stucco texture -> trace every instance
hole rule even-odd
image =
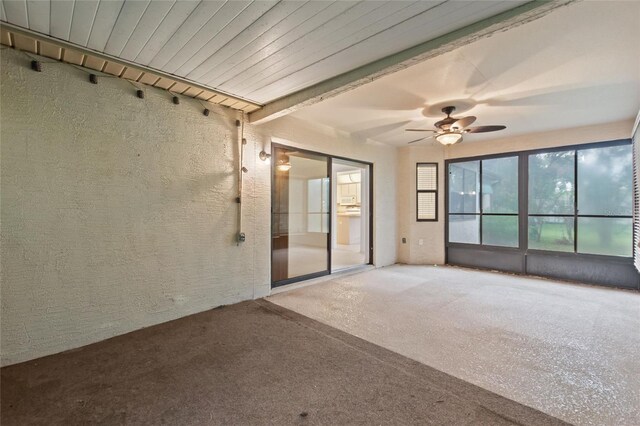
[[[381,163],[380,171],[394,177],[381,180],[375,195],[376,208],[386,223],[376,222],[375,235],[390,247],[376,250],[375,263],[380,267],[395,261],[395,200],[392,194],[396,163],[393,149],[369,146],[342,136],[305,130],[305,124],[279,120],[262,127],[246,125],[245,173],[242,221],[248,242],[238,245],[234,242],[238,230],[237,179],[239,134],[234,121],[242,116],[227,108],[210,106],[212,113],[205,118],[200,102],[182,96],[180,105],[173,105],[169,92],[145,87],[145,100],[135,97],[136,87],[121,79],[102,77],[97,85],[90,84],[87,72],[62,63],[44,63],[41,74],[29,69],[30,57],[10,49],[0,53],[1,233],[1,363],[6,365],[66,350],[221,305],[269,295],[270,289],[270,166],[256,157],[276,133],[312,149]]]

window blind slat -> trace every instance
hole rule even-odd
[[[417,191],[426,190],[437,190],[437,168],[435,164],[419,164],[417,170]]]
[[[640,249],[639,245],[640,241],[640,178],[638,168],[640,165],[640,148],[638,145],[638,130],[636,130],[633,139],[632,150],[633,148],[633,174],[634,198],[633,221],[634,238],[633,239],[633,256],[636,269],[640,272]]]
[[[436,192],[424,192],[422,193],[418,193],[418,220],[434,220],[436,217]]]
[[[437,163],[418,163],[416,170],[416,182],[417,196],[416,211],[417,209],[416,217],[418,221],[437,221],[437,209],[438,205],[437,201],[438,193],[438,167]]]

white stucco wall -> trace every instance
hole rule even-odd
[[[89,84],[87,73],[66,64],[43,64],[43,73],[30,71],[28,57],[12,50],[3,50],[0,56],[1,281],[0,285],[1,363],[6,365],[85,345],[106,338],[222,305],[267,295],[270,290],[270,165],[256,158],[274,136],[283,143],[375,163],[375,265],[382,266],[396,262],[395,149],[361,141],[289,117],[260,126],[246,126],[245,174],[243,219],[247,242],[237,247],[235,240],[237,229],[237,145],[236,112],[225,108],[213,108],[209,118],[201,114],[202,106],[195,100],[182,97],[180,105],[173,105],[169,93],[147,87],[145,100],[137,99],[133,85],[115,78],[101,78],[98,85]]]
[[[630,138],[633,120],[624,121],[549,132],[544,132],[480,142],[466,142],[446,148],[435,143],[403,147],[398,151],[398,177],[397,181],[398,205],[397,211],[398,219],[398,262],[411,264],[443,264],[445,260],[445,183],[446,173],[443,161],[448,159],[472,157],[505,152],[513,152],[551,147],[565,146],[595,142]],[[415,217],[416,201],[415,197],[416,185],[415,181],[416,165],[420,162],[437,162],[439,166],[439,222],[417,222]],[[402,237],[407,239],[407,243],[402,243]],[[424,244],[419,244],[421,238]]]

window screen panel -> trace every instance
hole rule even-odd
[[[436,200],[436,192],[419,192],[417,200],[417,211],[418,220],[435,220],[437,207]]]
[[[578,150],[578,215],[632,216],[633,190],[632,164],[632,147],[627,145],[600,148]]]
[[[454,163],[449,165],[449,213],[480,213],[480,161],[471,161],[469,162]]]
[[[428,190],[437,190],[437,164],[418,164],[417,169],[417,191]]]

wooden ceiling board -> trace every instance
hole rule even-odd
[[[97,11],[99,2],[98,0],[83,0],[79,1],[76,1],[74,5],[71,28],[68,41],[83,46],[87,45]]]
[[[324,80],[325,69],[331,69],[340,74],[349,70],[352,65],[361,66],[374,61],[380,54],[380,44],[384,44],[389,38],[393,38],[396,32],[405,33],[407,25],[414,25],[423,34],[432,29],[427,27],[425,22],[433,20],[429,16],[440,17],[459,12],[463,9],[472,9],[474,14],[476,8],[461,2],[450,2],[439,4],[421,2],[399,10],[395,13],[376,21],[377,25],[353,26],[354,32],[350,34],[343,32],[335,43],[313,52],[300,56],[304,58],[296,63],[292,61],[279,63],[286,65],[284,68],[274,67],[270,75],[263,74],[261,79],[255,77],[253,85],[245,87],[246,92],[257,98],[272,96],[274,91],[279,92],[285,87],[293,92],[318,82]],[[410,47],[406,43],[407,37],[402,40],[402,45],[396,46],[392,53]],[[477,6],[488,3],[488,1],[476,2]],[[274,87],[277,80],[282,86]],[[367,22],[372,18],[367,16],[367,20],[361,22]],[[298,78],[287,78],[294,75]],[[364,50],[361,46],[368,46]],[[402,26],[398,25],[402,21]],[[343,42],[348,39],[348,43]]]
[[[37,45],[36,41],[32,38],[23,36],[18,34],[13,34],[14,47],[20,50],[27,51],[33,53],[37,53]]]
[[[119,76],[121,75],[125,68],[125,66],[112,62],[107,62],[103,70],[103,72],[107,73],[112,75]]]
[[[125,2],[116,21],[110,36],[105,47],[104,52],[111,55],[118,56],[122,51],[149,4],[150,0],[130,0]]]
[[[349,21],[345,20],[345,24],[331,32],[331,34],[312,41],[306,45],[293,56],[284,61],[279,62],[257,74],[252,80],[252,84],[246,86],[246,90],[250,93],[269,84],[278,79],[291,73],[292,69],[296,70],[301,69],[329,56],[334,52],[339,51],[355,44],[378,32],[398,23],[405,15],[397,13],[403,9],[409,8],[410,12],[417,13],[414,9],[409,7],[403,2],[389,2],[378,7]],[[431,3],[425,2],[419,2],[417,8],[425,7]]]
[[[265,12],[260,14],[256,19],[228,42],[215,51],[215,55],[210,55],[212,49],[205,49],[205,53],[194,56],[175,72],[180,75],[185,75],[189,78],[193,78],[201,67],[209,70],[224,62],[257,38],[261,36],[288,17],[306,3],[302,2],[281,2],[276,4]]]
[[[206,25],[222,6],[223,2],[211,1],[201,2],[180,26],[164,45],[160,49],[157,53],[140,62],[144,64],[160,70],[174,55],[196,35],[204,25]]]
[[[242,65],[254,55],[258,52],[267,49],[273,49],[272,45],[275,44],[304,23],[311,20],[323,10],[328,8],[333,2],[308,1],[290,15],[283,20],[274,25],[267,31],[242,48],[226,58],[222,61],[214,60],[215,56],[213,56],[195,69],[190,73],[190,77],[202,81],[206,80],[211,81],[224,82],[223,76],[225,73],[235,69],[242,69]],[[295,36],[288,38],[295,41]]]
[[[173,93],[181,94],[189,88],[190,86],[186,84],[179,82],[175,82],[175,84],[174,84],[168,88],[169,91]]]
[[[62,49],[58,46],[54,45],[50,43],[39,41],[39,54],[57,60],[61,60],[62,56]]]
[[[12,46],[13,44],[11,38],[10,32],[5,28],[4,27],[0,27],[0,43],[7,46]]]
[[[50,7],[50,33],[53,37],[68,41],[70,35],[74,6],[75,2],[72,0],[60,0],[51,2]]]
[[[112,30],[116,22],[124,4],[124,0],[112,0],[108,1],[100,1],[93,23],[93,25],[87,45],[88,48],[99,51],[103,51],[106,45]]]
[[[200,93],[204,92],[204,90],[194,87],[190,87],[182,93],[183,95],[196,98]]]
[[[339,74],[349,71],[350,66],[363,66],[376,60],[378,56],[388,56],[412,46],[406,40],[416,40],[422,37],[424,41],[436,38],[449,32],[453,21],[464,26],[526,2],[482,1],[469,4],[461,2],[448,2],[437,6],[404,21],[402,25],[393,26],[386,30],[366,38],[356,45],[344,49],[334,48],[335,53],[326,56],[332,49],[321,53],[327,57],[311,56],[315,61],[308,65],[304,63],[284,69],[280,71],[275,70],[260,82],[256,82],[251,86],[245,86],[242,91],[248,98],[260,101],[280,97],[282,93],[292,93],[320,82],[326,79],[326,70],[330,69]],[[225,85],[219,85],[221,90],[235,92],[232,88]],[[430,21],[434,24],[427,25]]]
[[[161,78],[151,73],[144,73],[138,80],[138,82],[149,85],[153,85]]]
[[[136,81],[142,76],[143,72],[139,70],[131,68],[127,68],[121,76],[123,78],[129,80]]]
[[[83,60],[85,55],[76,51],[68,49],[63,49],[62,57],[63,61],[74,64],[78,65],[82,65]]]
[[[25,28],[29,28],[28,14],[27,9],[27,5],[26,0],[14,0],[10,1],[6,0],[3,3],[7,21],[15,24]]]
[[[249,105],[243,108],[242,110],[246,113],[250,113],[258,110],[260,107],[253,105],[249,104]]]
[[[238,90],[242,90],[256,81],[255,79],[262,79],[269,75],[269,70],[273,68],[277,64],[291,59],[297,57],[298,53],[319,42],[326,43],[328,39],[335,40],[331,35],[336,32],[361,16],[369,13],[382,6],[383,2],[361,2],[353,5],[327,21],[318,26],[312,30],[306,32],[300,37],[288,45],[274,53],[265,57],[265,58],[251,67],[244,70],[239,74],[225,83],[225,87],[232,87]]]
[[[201,99],[207,101],[212,98],[216,96],[216,94],[212,92],[206,90],[196,96],[196,98]]]
[[[86,67],[94,70],[101,71],[104,67],[106,63],[106,61],[100,59],[92,56],[88,55],[85,60],[84,65]]]
[[[237,102],[236,100],[231,98],[228,98],[223,100],[217,103],[221,104],[219,105],[227,106],[231,107],[230,106]]]
[[[241,74],[250,73],[249,69],[260,62],[277,52],[293,43],[302,37],[307,33],[309,28],[316,28],[324,24],[354,6],[355,2],[351,1],[336,1],[320,11],[316,15],[301,23],[282,36],[261,49],[253,52],[234,67],[226,71],[220,76],[202,76],[200,81],[207,81],[209,85],[218,84],[223,84]],[[321,2],[313,2],[317,4]]]
[[[140,51],[132,60],[137,63],[146,64],[167,44],[172,37],[189,17],[200,3],[200,0],[184,0],[176,2]]]
[[[132,78],[133,69],[147,67],[160,78],[179,81],[189,86],[226,92],[234,99],[258,105],[275,101],[300,90],[334,78],[363,66],[394,55],[402,51],[510,9],[525,19],[530,10],[545,10],[545,2],[528,2],[524,0],[441,0],[381,1],[335,0],[331,1],[255,0],[0,0],[0,17],[18,29],[31,30],[38,40],[38,33],[59,39],[65,49],[90,49],[105,62],[112,60],[128,67],[127,78]],[[570,0],[555,0],[548,10]],[[508,13],[497,19],[510,19]],[[517,8],[525,3],[532,6]]]
[[[217,44],[221,43],[220,34],[227,28],[235,28],[230,23],[246,9],[250,7],[252,3],[243,0],[241,1],[233,1],[225,3],[205,25],[179,50],[169,59],[166,63],[162,64],[162,69],[172,74],[187,61],[203,49],[209,43]],[[237,32],[242,29],[236,28]],[[230,30],[225,31],[228,34]]]
[[[175,0],[153,0],[146,9],[139,22],[137,23],[133,32],[118,57],[132,61],[141,51],[175,4]]]
[[[172,86],[175,82],[174,81],[163,77],[154,84],[155,87],[158,87],[165,90]]]
[[[49,33],[50,27],[50,1],[34,0],[27,0],[27,10],[30,29],[46,34]]]

